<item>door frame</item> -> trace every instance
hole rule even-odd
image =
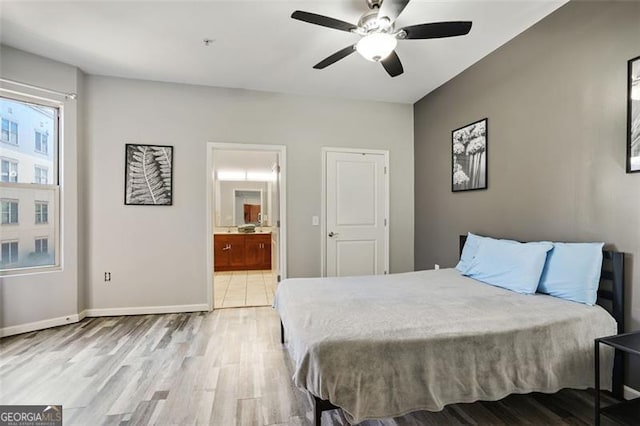
[[[322,152],[321,203],[321,215],[320,219],[321,231],[321,277],[326,277],[326,240],[327,226],[326,221],[327,217],[326,206],[327,190],[326,186],[327,172],[327,155],[329,152],[363,154],[361,153],[384,155],[384,162],[386,170],[385,175],[385,218],[387,221],[385,228],[385,240],[384,267],[385,273],[390,273],[389,266],[389,239],[390,219],[389,215],[390,209],[390,179],[389,156],[389,150],[364,149],[354,148],[322,147],[321,152]]]
[[[214,275],[214,261],[213,232],[214,228],[213,193],[214,188],[213,163],[215,150],[238,150],[261,151],[279,154],[280,177],[279,198],[279,209],[280,219],[278,257],[280,278],[285,280],[287,273],[286,243],[287,239],[286,200],[286,145],[281,145],[219,142],[206,142],[206,157],[207,161],[206,172],[206,240],[206,292],[209,311],[214,309],[213,281]]]

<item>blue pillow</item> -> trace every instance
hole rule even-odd
[[[547,256],[547,252],[553,248],[553,244],[545,242],[519,243],[512,241],[485,239],[480,245],[468,268],[462,274],[488,284],[525,294],[532,294],[536,292]]]
[[[467,238],[461,254],[459,263],[455,267],[459,272],[463,273],[467,270],[475,256],[481,242],[486,239],[490,239],[489,237],[485,237],[479,236],[469,232],[467,235]]]
[[[538,288],[538,292],[589,305],[593,305],[596,303],[602,264],[602,250],[605,243],[554,243],[554,248],[548,255]]]

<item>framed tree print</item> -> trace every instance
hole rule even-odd
[[[640,172],[640,56],[628,61],[628,86],[627,137],[627,173]]]
[[[125,205],[172,205],[173,169],[173,146],[156,145],[126,144],[125,151]]]
[[[452,131],[452,192],[487,189],[487,166],[488,118],[483,119]]]

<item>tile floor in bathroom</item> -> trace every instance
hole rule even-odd
[[[224,308],[254,306],[269,306],[272,304],[276,286],[276,278],[274,273],[270,270],[251,270],[247,271],[236,271],[214,272],[214,308]]]

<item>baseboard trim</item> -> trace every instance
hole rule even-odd
[[[628,400],[640,397],[640,391],[625,385],[624,388],[624,397],[627,401]]]
[[[0,338],[45,329],[78,322],[81,319],[79,314],[71,314],[71,315],[49,319],[18,325],[0,328]]]
[[[205,311],[209,311],[208,304],[193,304],[191,305],[177,305],[159,306],[137,307],[114,308],[94,309],[86,309],[76,314],[8,327],[0,328],[0,338],[19,334],[26,333],[78,322],[87,317],[121,316],[134,315],[159,314],[176,313],[183,313]]]
[[[134,315],[159,314],[196,312],[203,311],[209,311],[208,304],[193,304],[191,305],[179,305],[157,306],[130,307],[118,308],[109,308],[87,309],[83,312],[86,317],[119,316]]]

